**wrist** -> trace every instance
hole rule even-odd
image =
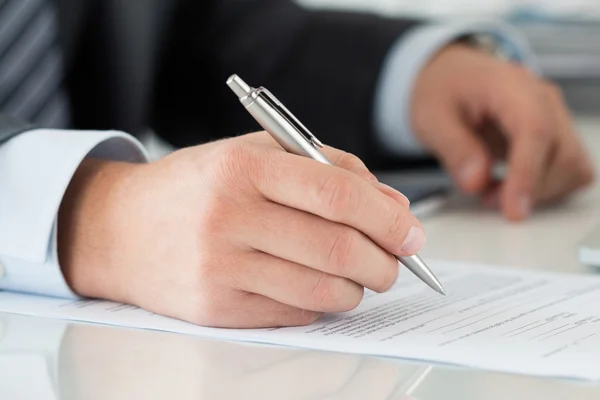
[[[124,208],[127,203],[129,182],[137,170],[145,167],[143,165],[87,158],[81,164],[75,173],[65,193],[58,213],[58,253],[60,266],[65,279],[74,292],[84,297],[104,298],[117,300],[122,297],[123,291],[118,287],[119,263],[125,238],[122,232],[122,226],[126,221]]]

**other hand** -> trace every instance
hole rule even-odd
[[[411,113],[412,124],[418,138],[443,164],[460,188],[471,194],[480,194],[489,205],[497,204],[509,220],[521,220],[528,217],[535,206],[561,199],[593,182],[594,173],[591,161],[575,131],[559,89],[554,85],[537,77],[522,66],[500,60],[465,45],[456,44],[443,49],[422,71],[414,89]],[[507,174],[503,182],[494,182],[490,171],[496,160],[507,160]]]
[[[143,165],[86,160],[78,170],[67,191],[59,216],[59,249],[61,265],[69,285],[79,294],[137,305],[151,311],[206,326],[248,328],[310,324],[325,312],[342,312],[355,308],[362,299],[365,287],[380,293],[391,287],[398,274],[397,256],[413,255],[424,245],[425,235],[420,223],[409,211],[409,201],[398,192],[379,183],[355,156],[327,147],[324,152],[335,166],[325,165],[310,159],[286,153],[267,133],[256,133],[178,151],[154,163]]]

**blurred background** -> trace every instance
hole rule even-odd
[[[515,27],[529,42],[538,61],[538,65],[544,77],[557,83],[563,90],[568,106],[575,115],[583,117],[600,117],[600,0],[392,0],[296,0],[299,4],[314,8],[330,8],[367,11],[389,16],[414,16],[431,20],[448,20],[460,18],[501,18]],[[153,156],[157,158],[173,150],[153,136],[149,136],[145,142]]]
[[[461,18],[501,18],[517,27],[530,42],[539,61],[539,65],[545,77],[557,82],[564,90],[568,103],[577,114],[586,115],[600,115],[600,0],[418,0],[296,0],[309,7],[319,7],[366,10],[387,15],[407,15],[438,20]]]

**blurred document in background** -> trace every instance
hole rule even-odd
[[[562,17],[600,18],[600,2],[596,0],[487,0],[483,1],[461,0],[431,0],[425,1],[403,0],[295,0],[301,4],[312,7],[321,7],[362,10],[371,10],[394,15],[417,15],[433,17],[497,16],[504,16],[525,10],[536,13]]]

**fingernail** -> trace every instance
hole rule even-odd
[[[401,252],[411,255],[415,254],[424,247],[426,240],[426,236],[424,231],[421,227],[413,226],[410,230],[404,242],[401,247]]]
[[[520,195],[518,199],[517,208],[518,206],[518,212],[520,213],[522,217],[526,218],[530,216],[532,209],[532,204],[530,196],[526,195]]]

